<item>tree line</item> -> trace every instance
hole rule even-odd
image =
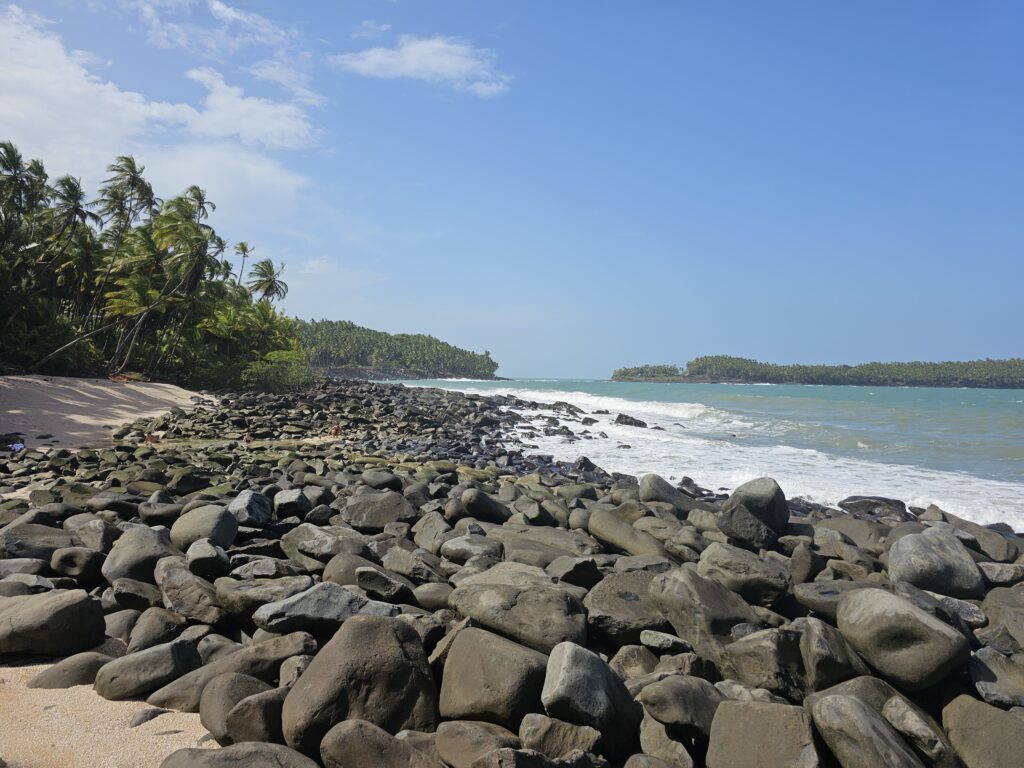
[[[391,334],[362,327],[347,321],[320,320],[316,321],[298,321],[296,326],[302,345],[309,353],[311,362],[315,368],[356,374],[362,369],[381,376],[402,377],[425,377],[492,378],[498,366],[487,351],[481,354],[453,346],[432,336],[420,334]]]
[[[0,357],[9,369],[59,373],[143,374],[197,386],[232,386],[240,383],[247,368],[272,354],[295,353],[299,349],[293,323],[272,305],[288,293],[279,268],[267,259],[254,262],[246,275],[243,267],[253,251],[245,241],[235,244],[233,251],[243,262],[237,272],[225,255],[229,246],[208,222],[216,207],[199,186],[191,186],[179,196],[159,199],[133,156],[119,156],[109,167],[96,197],[90,199],[78,178],[66,175],[51,180],[41,160],[23,158],[13,142],[0,142]]]
[[[694,381],[757,383],[886,386],[919,386],[997,388],[1024,388],[1024,359],[1016,358],[1001,360],[986,359],[973,361],[869,363],[853,365],[779,365],[731,356],[703,356],[690,361],[683,369],[673,365],[648,365],[617,369],[612,376],[614,380]]]
[[[109,167],[96,196],[90,199],[80,180],[68,174],[51,180],[41,160],[24,158],[12,142],[0,142],[0,372],[29,371],[68,375],[97,374],[141,376],[172,381],[193,387],[282,389],[306,384],[313,376],[312,360],[323,366],[354,366],[423,375],[490,376],[498,368],[487,352],[481,356],[426,336],[390,335],[342,322],[302,322],[286,316],[274,304],[288,294],[282,266],[254,256],[255,249],[242,240],[230,248],[209,222],[217,207],[198,185],[166,200],[157,197],[141,166],[132,156],[119,156]]]

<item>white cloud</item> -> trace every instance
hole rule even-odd
[[[95,75],[83,66],[83,55],[68,51],[58,36],[45,28],[42,21],[12,6],[0,15],[0,138],[12,140],[26,157],[43,158],[51,175],[71,172],[93,188],[105,177],[104,168],[118,155],[130,153],[147,166],[147,175],[159,195],[173,195],[193,183],[203,186],[221,207],[217,218],[224,221],[232,210],[240,217],[252,217],[254,208],[271,215],[305,185],[304,177],[285,168],[278,160],[260,151],[258,147],[296,147],[311,142],[312,129],[302,110],[293,105],[247,96],[238,88],[226,84],[218,73],[209,69],[194,70],[188,75],[209,89],[201,105],[155,101]]]
[[[196,54],[217,58],[224,58],[246,46],[284,46],[293,35],[289,32],[258,13],[241,10],[219,0],[208,0],[204,4],[210,23],[199,23],[193,20],[193,13],[200,4],[197,0],[120,0],[121,5],[135,12],[146,27],[148,40],[159,47],[171,49],[182,49]]]
[[[190,110],[187,119],[188,128],[197,136],[216,138],[239,137],[243,142],[274,148],[297,148],[312,143],[312,128],[304,111],[295,105],[246,95],[241,87],[228,85],[217,71],[204,67],[190,70],[186,76],[208,88],[202,110]]]
[[[323,100],[321,96],[309,88],[310,78],[305,68],[310,58],[309,53],[286,58],[282,57],[261,60],[249,68],[249,72],[258,79],[279,85],[291,93],[296,103],[307,106],[315,106],[321,104]]]
[[[371,39],[379,37],[391,29],[391,24],[379,23],[373,20],[364,20],[352,31],[352,37],[359,39]]]
[[[476,48],[466,41],[457,38],[441,36],[425,37],[403,34],[394,48],[377,47],[354,53],[335,55],[330,58],[333,64],[366,77],[391,79],[398,78],[409,78],[448,85],[457,90],[469,92],[481,97],[491,97],[508,91],[511,77],[496,68],[494,53],[488,50]]]

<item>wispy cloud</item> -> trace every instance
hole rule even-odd
[[[386,23],[379,23],[373,20],[364,20],[352,31],[352,37],[358,39],[373,39],[379,37],[391,29],[391,25]]]
[[[121,5],[135,12],[145,26],[149,42],[161,48],[180,49],[196,54],[216,59],[223,59],[248,46],[269,46],[280,47],[286,45],[293,36],[291,32],[256,13],[239,9],[220,0],[207,0],[201,3],[197,0],[120,0]]]
[[[310,88],[310,76],[307,68],[311,58],[309,54],[300,54],[291,56],[282,56],[261,60],[249,68],[249,73],[260,80],[277,84],[290,92],[297,103],[306,106],[314,106],[322,103],[323,98]]]
[[[469,92],[481,97],[491,97],[507,92],[512,77],[496,68],[496,56],[492,51],[475,47],[468,42],[459,38],[442,36],[424,37],[403,34],[394,48],[375,47],[363,51],[332,56],[330,61],[336,66],[366,77],[389,79],[408,78],[447,85],[458,91]]]
[[[304,112],[293,104],[252,97],[226,82],[218,71],[207,68],[192,69],[186,75],[206,88],[205,97],[197,104],[154,100],[94,74],[86,65],[90,58],[69,50],[43,21],[12,6],[0,13],[0,73],[0,105],[0,137],[13,140],[27,157],[43,157],[52,173],[72,172],[92,184],[103,178],[103,168],[119,154],[134,153],[147,165],[147,174],[158,189],[172,193],[191,183],[200,183],[228,211],[273,210],[307,182],[263,150],[302,147],[314,141],[313,130]]]

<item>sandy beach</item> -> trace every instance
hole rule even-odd
[[[108,440],[111,431],[123,423],[142,417],[159,415],[174,407],[190,408],[198,394],[171,384],[115,381],[106,379],[69,378],[31,375],[0,377],[0,433],[21,432],[28,446],[74,448],[99,445]]]
[[[132,729],[129,724],[136,712],[151,708],[143,701],[109,701],[97,695],[91,686],[86,685],[63,689],[28,689],[26,684],[51,664],[0,665],[0,765],[12,768],[157,768],[166,756],[180,748],[201,746],[216,747],[212,739],[199,743],[207,733],[196,714],[168,712]]]

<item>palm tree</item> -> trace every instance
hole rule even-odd
[[[250,279],[247,286],[252,294],[259,294],[262,300],[272,301],[285,298],[289,289],[287,284],[281,278],[284,268],[283,264],[276,269],[271,259],[264,259],[255,263],[249,274]]]
[[[253,252],[256,248],[250,247],[246,241],[241,241],[236,244],[234,249],[236,254],[241,257],[241,263],[238,274],[238,282],[240,283],[243,275],[245,274],[245,264],[246,260]]]

